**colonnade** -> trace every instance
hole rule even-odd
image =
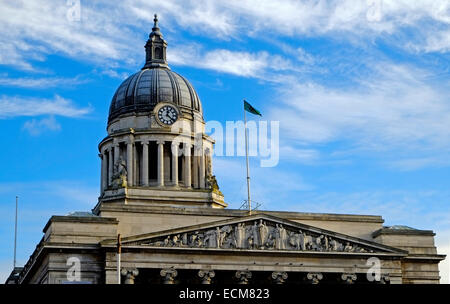
[[[182,187],[198,189],[203,189],[207,187],[206,182],[208,172],[211,172],[210,149],[198,148],[189,143],[180,143],[175,141],[143,139],[135,140],[131,137],[130,139],[121,141],[113,141],[110,145],[105,145],[100,154],[101,162],[101,193],[109,187],[113,186],[113,178],[119,172],[126,172],[127,186],[158,187]]]

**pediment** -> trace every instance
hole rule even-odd
[[[366,253],[385,253],[406,254],[403,250],[358,238],[272,216],[265,214],[257,214],[252,216],[242,217],[179,228],[125,238],[122,242],[123,246],[145,246],[157,248],[186,248],[211,249],[264,250],[279,250],[309,252],[319,252]]]

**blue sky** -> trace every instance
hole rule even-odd
[[[168,59],[170,67],[191,81],[202,100],[206,121],[232,121],[242,119],[242,97],[263,113],[263,120],[280,121],[280,163],[274,168],[261,168],[257,157],[251,159],[253,200],[263,203],[262,209],[294,211],[383,215],[386,225],[401,224],[435,231],[439,252],[450,254],[450,3],[446,1],[368,0],[318,1],[157,1],[125,0],[114,4],[110,1],[0,1],[0,125],[2,137],[0,184],[0,233],[3,245],[0,249],[0,282],[10,272],[12,265],[15,195],[20,196],[18,264],[24,264],[42,235],[42,229],[51,215],[92,209],[98,197],[100,167],[97,145],[106,134],[106,121],[110,101],[119,83],[144,65],[144,45],[152,25],[153,14],[158,13],[162,32],[168,43]],[[213,167],[230,208],[238,208],[245,197],[245,160],[241,157],[215,157]],[[450,263],[441,266],[443,281],[448,282]]]

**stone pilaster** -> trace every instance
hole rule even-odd
[[[163,284],[174,284],[175,282],[175,278],[176,278],[178,274],[177,270],[173,269],[174,268],[171,268],[167,269],[162,269],[160,272],[160,274],[163,278]]]
[[[249,279],[252,277],[252,273],[249,271],[236,271],[235,276],[238,280],[238,284],[248,284]]]
[[[307,280],[312,284],[319,284],[320,280],[324,279],[322,273],[308,273],[307,276]]]
[[[272,272],[271,278],[275,284],[282,284],[287,280],[288,276],[289,275],[285,272]]]
[[[199,270],[198,275],[202,280],[202,284],[211,284],[211,279],[215,277],[215,272],[212,270]]]
[[[125,277],[124,285],[125,284],[134,284],[135,277],[139,274],[139,273],[138,269],[129,269],[123,268],[121,271],[121,275]]]

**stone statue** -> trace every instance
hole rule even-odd
[[[206,247],[213,248],[217,248],[218,243],[217,240],[217,230],[215,229],[207,231],[206,230],[204,241]]]
[[[114,168],[114,173],[112,177],[113,183],[113,187],[114,189],[123,188],[127,187],[127,168],[125,160],[124,161],[120,155],[119,158],[117,162],[115,163]]]
[[[235,246],[237,248],[245,248],[244,239],[245,241],[245,227],[243,223],[239,223],[235,226],[234,230]]]
[[[207,184],[207,187],[212,190],[212,192],[216,193],[217,194],[222,195],[224,194],[220,191],[215,175],[205,175],[207,176],[206,180]]]
[[[280,224],[276,224],[276,248],[279,249],[286,249],[287,233],[284,227]]]
[[[262,219],[261,218],[258,225],[259,239],[259,245],[261,249],[263,248],[266,242],[267,237],[268,233],[268,229],[266,225],[264,223]]]

